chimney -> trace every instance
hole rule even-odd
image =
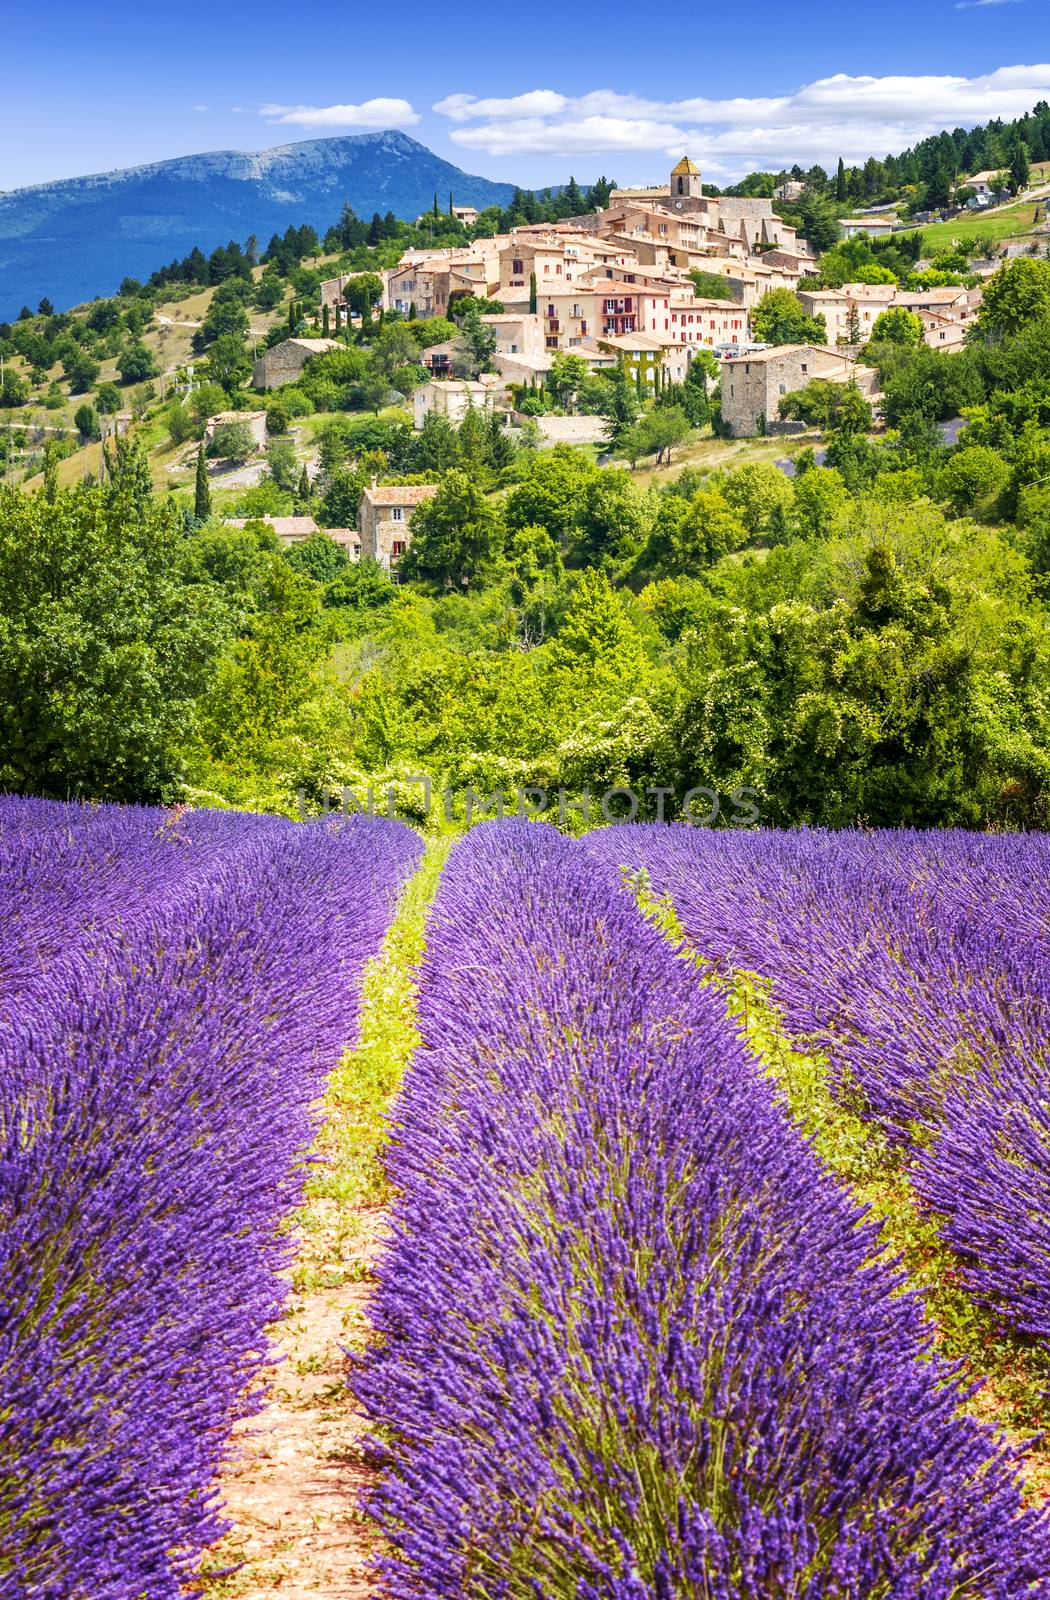
[[[374,492],[376,490],[378,481],[377,474],[373,472],[371,480],[371,488]]]

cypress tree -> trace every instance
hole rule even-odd
[[[298,498],[303,501],[308,501],[311,497],[312,488],[306,464],[304,462],[300,475],[298,487]]]
[[[537,313],[538,305],[537,282],[535,271],[530,274],[529,297],[529,313],[533,315]]]
[[[328,337],[330,332],[330,319],[329,306],[325,304],[322,310],[322,333],[324,337]]]
[[[335,306],[335,319],[334,330],[336,335],[340,334],[342,322],[342,309],[341,305],[338,301]]]
[[[296,312],[297,308],[294,298],[289,305],[288,320],[290,334],[294,332],[297,322]]]
[[[197,459],[194,504],[194,515],[198,522],[205,522],[211,515],[211,499],[206,467],[205,447],[202,439],[199,446]]]
[[[449,192],[448,213],[450,219],[454,214],[453,193],[451,188]]]
[[[838,162],[836,180],[835,197],[837,202],[842,203],[846,201],[847,197],[847,188],[844,164],[843,160],[840,155]]]

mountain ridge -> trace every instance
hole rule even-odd
[[[125,274],[143,278],[198,245],[203,251],[254,234],[263,242],[289,225],[311,224],[322,231],[337,220],[344,200],[365,217],[377,211],[410,220],[451,188],[459,201],[480,206],[507,203],[514,186],[466,173],[401,131],[388,131],[290,142],[260,151],[210,151],[0,192],[0,318],[13,318],[24,303],[34,307],[44,294],[62,309],[100,294],[112,294]]]

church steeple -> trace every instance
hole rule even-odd
[[[700,197],[702,193],[701,173],[699,168],[688,156],[684,156],[672,170],[669,189],[672,198],[685,197]]]

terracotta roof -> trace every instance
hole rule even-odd
[[[803,344],[775,345],[761,351],[743,352],[738,356],[733,356],[726,358],[730,364],[741,361],[766,363],[786,355],[797,354],[806,351],[814,354],[831,356],[847,365],[851,365],[850,359],[838,351],[826,346]]]
[[[373,487],[365,487],[362,497],[374,506],[413,507],[434,496],[438,491],[438,484],[429,485],[397,486],[378,485]]]
[[[294,539],[303,538],[320,531],[312,516],[281,516],[265,515],[260,517],[250,518],[226,518],[227,525],[243,528],[250,522],[263,522],[273,529],[279,537]]]

